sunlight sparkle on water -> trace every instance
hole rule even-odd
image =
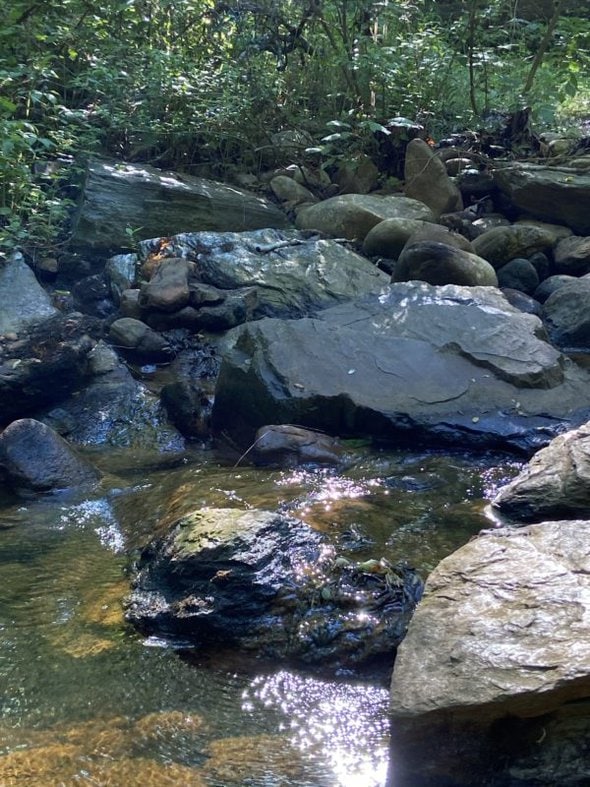
[[[334,503],[344,500],[352,500],[368,496],[371,492],[372,482],[359,481],[337,475],[331,470],[322,469],[312,471],[298,468],[287,474],[282,475],[276,482],[278,487],[304,487],[306,491],[305,500],[303,508],[306,510],[318,504],[322,506],[328,512]]]
[[[386,689],[373,686],[342,683],[330,683],[284,670],[273,675],[256,677],[242,695],[242,711],[253,712],[259,707],[273,707],[284,715],[285,719],[281,727],[291,732],[293,744],[303,752],[311,751],[323,761],[333,780],[334,787],[382,787],[386,778],[388,755],[388,731],[387,716],[388,694]]]

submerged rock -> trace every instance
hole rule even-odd
[[[390,654],[400,642],[421,591],[421,580],[410,567],[374,560],[360,564],[337,558],[322,536],[300,520],[265,511],[226,509],[204,509],[180,518],[166,536],[149,544],[140,557],[133,592],[127,604],[126,617],[144,633],[178,638],[190,645],[232,645],[268,658],[293,659],[303,663],[334,667],[359,665],[376,656]]]
[[[521,784],[509,779],[510,769],[518,763],[529,769],[530,784],[566,784],[562,777],[584,752],[562,748],[568,737],[567,729],[548,725],[556,711],[575,717],[578,703],[590,697],[590,521],[556,521],[515,529],[486,531],[440,563],[428,579],[423,599],[417,608],[406,637],[399,650],[394,669],[391,693],[394,785],[428,785]],[[542,757],[533,760],[541,742],[558,754],[547,775]],[[590,716],[578,717],[578,730],[587,742],[590,729]]]
[[[277,464],[289,467],[304,463],[329,464],[335,464],[340,461],[342,449],[337,439],[318,431],[306,429],[292,425],[267,425],[258,430],[252,448],[252,457],[260,464]]]
[[[213,428],[229,433],[247,447],[258,428],[269,423],[293,423],[342,435],[369,435],[403,441],[520,448],[529,451],[545,445],[565,425],[587,421],[588,372],[571,363],[546,341],[540,319],[512,308],[496,288],[447,286],[439,287],[413,282],[391,285],[384,293],[324,310],[315,317],[297,320],[266,319],[240,327],[233,335],[233,345],[223,356],[213,412]]]

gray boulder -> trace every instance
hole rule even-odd
[[[527,164],[519,164],[495,169],[493,173],[495,182],[502,192],[506,194],[514,206],[532,216],[545,221],[565,225],[581,236],[590,234],[590,175],[565,171],[561,169]]]
[[[340,194],[366,194],[372,191],[377,185],[379,174],[379,170],[371,158],[367,154],[360,153],[349,158],[345,158],[337,164],[335,173],[333,179],[340,189]]]
[[[280,200],[295,205],[302,203],[313,203],[317,202],[317,197],[305,186],[299,183],[293,178],[286,175],[276,175],[270,182],[270,186],[275,196]]]
[[[289,227],[289,220],[278,208],[268,201],[242,189],[189,175],[158,170],[145,164],[137,165],[113,160],[93,159],[88,164],[80,203],[75,220],[71,243],[72,247],[102,253],[127,248],[137,240],[197,230],[224,231],[243,231],[266,227]],[[134,238],[130,239],[127,229],[131,229]]]
[[[499,491],[492,501],[494,508],[514,519],[529,522],[547,518],[561,518],[570,516],[590,518],[590,422],[555,438],[544,448],[537,452],[517,477]]]
[[[417,280],[436,285],[452,284],[466,286],[498,286],[498,279],[493,267],[485,260],[478,256],[446,243],[425,241],[413,242],[411,238],[404,248],[395,266],[392,280],[397,282]]]
[[[315,317],[296,320],[266,319],[240,327],[232,336],[233,345],[224,355],[217,384],[213,415],[214,427],[249,445],[257,428],[269,423],[293,423],[338,434],[373,435],[389,439],[492,446],[512,446],[530,451],[545,445],[560,427],[585,420],[589,373],[566,360],[546,339],[540,319],[512,308],[496,288],[436,287],[415,282],[392,285],[380,294],[324,310]]]
[[[463,202],[460,191],[448,175],[445,165],[434,151],[422,139],[414,139],[409,142],[406,152],[404,176],[405,180],[405,192],[406,196],[420,201],[429,206],[437,219],[441,214],[463,210]]]
[[[434,214],[425,203],[399,195],[388,196],[347,194],[334,197],[302,210],[297,215],[296,225],[299,229],[320,231],[330,236],[341,237],[361,242],[373,227],[385,219],[398,218],[414,219],[426,221],[434,221]]]
[[[9,486],[20,492],[48,492],[82,486],[93,485],[99,480],[100,474],[91,464],[77,454],[58,434],[45,424],[30,418],[13,421],[0,435],[0,476],[4,476]]]
[[[521,528],[486,531],[440,563],[428,579],[423,598],[416,611],[396,659],[391,688],[393,759],[396,775],[395,784],[446,785],[469,787],[475,784],[521,784],[510,777],[514,769],[527,762],[533,784],[583,783],[589,774],[587,757],[579,781],[563,781],[561,777],[575,766],[576,747],[565,749],[559,726],[551,725],[557,710],[581,721],[582,740],[588,740],[590,721],[575,706],[590,697],[590,616],[587,600],[590,595],[590,521],[556,521]],[[545,772],[531,761],[541,742],[559,755]]]
[[[416,228],[407,240],[406,247],[413,245],[414,243],[425,242],[443,243],[469,253],[474,254],[475,250],[470,240],[457,232],[451,231],[448,227],[438,224],[425,222]]]
[[[543,303],[556,291],[565,284],[577,281],[577,278],[572,276],[561,274],[550,276],[541,282],[533,294],[534,298],[541,303]]]
[[[586,352],[590,351],[590,314],[588,310],[588,304],[590,296],[590,278],[584,277],[563,284],[550,295],[543,305],[543,318],[552,341],[560,348],[570,351]]]
[[[305,664],[344,667],[357,666],[376,656],[390,654],[400,643],[423,585],[413,570],[384,560],[358,564],[340,559],[318,531],[299,520],[267,511],[227,509],[197,510],[176,521],[167,535],[149,544],[140,557],[133,592],[127,604],[126,618],[144,632],[205,646],[231,646],[273,659],[295,659]]]
[[[20,252],[14,252],[4,260],[0,257],[0,334],[9,333],[19,333],[26,328],[39,323],[57,314],[58,310],[53,306],[49,297],[37,280],[32,270],[26,263]]]

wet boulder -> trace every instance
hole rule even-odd
[[[94,485],[99,480],[100,474],[92,465],[79,455],[56,432],[46,425],[33,419],[27,418],[14,421],[0,434],[0,477],[4,477],[8,486],[20,492],[48,492],[83,486]]]
[[[165,337],[153,330],[142,321],[131,318],[120,318],[112,323],[109,329],[108,339],[115,347],[129,354],[131,358],[144,362],[160,363],[169,361],[173,356],[173,351]]]
[[[134,379],[125,364],[121,362],[114,350],[100,341],[88,356],[91,376],[84,387],[73,395],[60,401],[58,406],[39,413],[39,417],[75,445],[109,445],[119,447],[132,447],[163,451],[180,450],[184,448],[183,438],[169,422],[158,398],[141,383]]]
[[[555,438],[547,446],[536,453],[518,476],[500,490],[493,500],[493,505],[499,512],[519,521],[530,522],[548,518],[579,517],[590,517],[590,422]]]
[[[565,777],[585,762],[578,776],[588,772],[582,741],[587,741],[590,730],[590,604],[590,521],[544,522],[519,529],[509,528],[486,531],[442,561],[428,578],[424,594],[397,655],[391,687],[392,740],[395,785],[418,784],[433,787],[449,784],[467,787],[476,784],[520,784],[515,774],[528,773],[527,784],[567,784]],[[554,759],[547,761],[547,753],[552,751]],[[573,730],[578,733],[571,745]]]
[[[338,557],[321,534],[299,520],[268,511],[227,509],[206,509],[192,512],[175,522],[168,534],[146,546],[139,559],[133,592],[128,600],[126,617],[145,634],[182,640],[188,646],[227,645],[268,658],[292,659],[305,664],[338,667],[359,665],[376,656],[390,655],[401,641],[423,584],[412,569],[383,560],[354,563]]]
[[[392,284],[380,293],[321,311],[315,317],[297,320],[265,319],[239,327],[222,359],[213,412],[213,429],[231,434],[244,448],[252,443],[256,430],[269,423],[292,423],[345,436],[373,435],[400,443],[415,442],[515,448],[531,452],[546,444],[560,429],[587,420],[589,372],[573,364],[548,342],[540,319],[513,308],[495,287],[433,286],[418,282]]]
[[[189,438],[199,439],[208,438],[210,431],[210,419],[212,406],[210,398],[201,387],[191,380],[179,379],[165,385],[161,391],[161,400],[169,419],[182,434]]]
[[[20,335],[4,336],[4,341],[0,341],[0,425],[4,424],[66,398],[88,381],[91,375],[89,356],[96,343],[92,336],[100,331],[100,324],[92,318],[76,313],[65,315],[59,314],[23,331]]]
[[[182,268],[183,296],[177,304],[177,310],[162,310],[154,301],[141,300],[146,322],[156,329],[179,327],[212,330],[223,330],[251,319],[272,315],[298,317],[368,292],[376,292],[387,283],[387,277],[370,262],[340,243],[321,239],[317,233],[286,232],[275,230],[262,230],[248,233],[222,233],[200,232],[150,240],[140,244],[141,269],[151,276],[148,287],[155,293],[155,273],[161,265]]]

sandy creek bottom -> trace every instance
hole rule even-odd
[[[238,653],[185,653],[142,638],[122,620],[121,601],[127,593],[129,555],[147,541],[171,503],[180,511],[203,506],[279,509],[299,516],[331,536],[342,553],[359,560],[371,557],[408,560],[425,576],[439,560],[491,524],[484,509],[495,488],[516,473],[520,464],[504,455],[379,450],[359,443],[347,445],[346,469],[275,470],[226,465],[209,451],[194,451],[182,457],[152,457],[128,450],[91,454],[106,476],[99,490],[83,497],[57,496],[31,500],[0,499],[0,786],[38,787],[81,785],[140,786],[381,787],[388,767],[387,672],[366,676],[317,674],[245,659]]]

